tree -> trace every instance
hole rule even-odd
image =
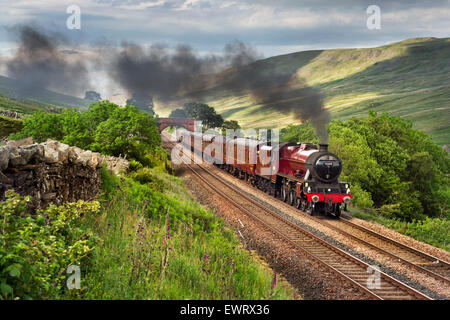
[[[94,141],[95,132],[99,124],[107,120],[113,112],[120,107],[108,101],[98,101],[90,104],[88,110],[84,112],[80,112],[73,109],[65,110],[62,114],[63,118],[62,121],[64,129],[64,137],[62,142],[71,145],[77,146],[81,148],[89,148]]]
[[[214,109],[206,104],[195,102],[184,103],[183,109],[188,116],[192,118],[197,120],[201,120],[203,125],[207,128],[221,127],[224,122],[222,116],[216,113]]]
[[[184,110],[185,109],[180,108],[176,108],[178,109],[173,110],[169,116],[169,117],[174,118],[188,118],[188,116]]]
[[[226,120],[228,121],[224,121],[222,125],[222,129],[228,129],[237,130],[241,128],[239,124],[238,125],[238,121],[234,120]]]
[[[288,127],[281,130],[281,135],[280,140],[283,142],[309,142],[318,143],[319,140],[315,131],[313,127],[308,121],[299,125],[288,125]]]
[[[448,154],[439,146],[435,144],[425,132],[414,129],[410,120],[389,115],[385,113],[380,115],[374,112],[369,112],[369,116],[365,118],[352,118],[346,121],[332,120],[329,126],[330,151],[337,154],[343,162],[342,180],[350,182],[355,204],[361,207],[376,206],[385,216],[406,220],[421,219],[426,216],[447,215],[449,211],[450,196],[449,177],[450,160]],[[281,141],[301,142],[306,141],[318,142],[313,128],[309,123],[300,125],[291,125],[281,131]]]
[[[31,116],[27,117],[23,120],[23,128],[20,132],[12,134],[9,138],[12,140],[16,140],[32,136],[31,137],[38,142],[42,142],[50,138],[52,139],[61,140],[64,136],[64,130],[62,122],[63,118],[61,114],[50,113],[46,113],[42,111],[35,111]]]
[[[131,98],[126,101],[126,104],[138,107],[139,109],[152,115],[156,114],[155,113],[154,110],[153,97],[147,94],[143,94],[133,93]]]
[[[85,93],[85,97],[84,99],[92,101],[101,101],[102,99],[100,94],[95,91],[86,91]]]
[[[149,151],[157,149],[161,144],[161,138],[153,117],[145,113],[140,112],[138,108],[134,106],[127,106],[124,108],[117,108],[106,121],[100,123],[96,130],[92,150],[101,152],[115,156],[126,155],[139,161],[145,165],[147,161],[146,156]]]

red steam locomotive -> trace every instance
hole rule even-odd
[[[284,201],[312,215],[319,212],[337,217],[339,217],[342,209],[346,210],[352,197],[350,193],[349,184],[338,180],[342,170],[342,162],[336,155],[329,152],[327,144],[320,144],[319,148],[312,143],[296,143],[292,142],[280,143],[276,146],[271,146],[269,142],[262,142],[255,140],[240,138],[231,139],[220,135],[203,134],[196,132],[184,131],[183,136],[179,141],[209,162],[214,164],[239,178],[244,179],[253,185],[275,197],[279,197]],[[266,159],[279,161],[262,161],[261,153],[265,154]]]

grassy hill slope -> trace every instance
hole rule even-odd
[[[59,112],[63,108],[53,105],[44,103],[39,101],[25,100],[17,100],[0,94],[0,110],[8,110],[17,112],[23,114],[30,114],[37,110],[42,110],[48,112]]]
[[[334,119],[344,119],[354,116],[366,116],[369,109],[393,114],[412,119],[415,127],[430,133],[436,142],[442,144],[450,144],[450,39],[418,38],[390,44],[376,48],[323,50],[307,51],[273,57],[257,61],[241,70],[229,69],[220,74],[220,81],[210,81],[210,86],[201,92],[197,92],[201,99],[212,106],[227,119],[238,120],[243,127],[284,127],[289,124],[299,122],[290,114],[284,114],[276,110],[270,105],[261,104],[254,100],[248,89],[230,91],[228,85],[238,73],[244,74],[256,72],[260,87],[277,87],[283,84],[280,80],[289,79],[290,91],[306,86],[310,86],[319,90],[324,97],[324,103]],[[171,105],[157,106],[156,111],[162,115],[166,115],[186,98],[182,97]]]
[[[83,108],[88,106],[91,101],[81,99],[71,96],[58,93],[41,88],[31,93],[23,94],[19,91],[20,83],[16,80],[2,76],[0,76],[0,108],[12,110],[23,113],[29,113],[40,108],[46,111],[53,111],[62,107],[71,108]]]

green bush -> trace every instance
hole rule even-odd
[[[143,168],[143,165],[139,162],[133,159],[130,159],[129,163],[130,165],[130,171],[136,171]]]
[[[89,230],[79,227],[77,223],[82,215],[91,215],[97,213],[99,209],[99,203],[79,201],[75,203],[67,203],[61,206],[50,205],[46,210],[41,210],[32,215],[28,211],[28,205],[31,197],[21,197],[11,191],[6,192],[6,201],[0,202],[0,299],[60,299],[66,290],[66,271],[69,265],[74,264],[81,265],[97,243],[97,239]]]
[[[20,132],[11,134],[9,138],[13,140],[17,140],[31,136],[36,141],[41,142],[46,140],[50,138],[58,140],[62,140],[64,136],[64,129],[62,123],[62,118],[61,114],[53,113],[48,113],[41,111],[35,111],[32,116],[25,117],[22,123],[23,128]]]
[[[373,205],[373,201],[371,198],[370,193],[361,188],[357,183],[351,185],[351,192],[353,195],[352,204],[358,207],[363,208],[371,208]]]

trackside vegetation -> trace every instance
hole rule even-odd
[[[292,299],[292,292],[282,286],[272,287],[274,275],[253,261],[248,252],[241,249],[233,233],[225,228],[222,221],[211,212],[204,209],[192,200],[181,180],[158,170],[146,168],[138,171],[139,182],[131,178],[119,178],[104,171],[105,206],[101,214],[86,217],[85,224],[92,227],[103,242],[94,252],[88,268],[89,272],[82,290],[75,293],[78,298],[98,299]]]
[[[257,262],[248,251],[242,248],[234,234],[226,228],[222,220],[196,203],[188,192],[182,180],[167,173],[168,156],[162,148],[154,117],[131,106],[121,108],[109,102],[95,102],[84,113],[69,109],[57,115],[38,112],[24,119],[23,130],[10,138],[32,137],[39,142],[50,138],[110,155],[125,155],[132,161],[132,172],[117,176],[102,167],[102,192],[96,201],[69,203],[59,206],[52,205],[33,214],[28,211],[29,197],[22,197],[9,190],[6,201],[0,202],[0,299],[293,299],[294,291],[283,283],[276,283],[274,273]],[[77,265],[81,268],[80,289],[69,290],[66,286],[68,265]]]
[[[413,128],[410,120],[404,118],[369,111],[368,118],[352,118],[346,121],[332,120],[329,126],[329,139],[330,151],[336,153],[343,162],[343,171],[340,179],[349,182],[354,196],[353,206],[360,209],[356,215],[362,218],[369,218],[415,238],[449,250],[450,240],[450,159],[447,152],[440,146],[434,143],[426,133]],[[313,127],[308,123],[300,125],[292,125],[282,130],[281,141],[311,141],[319,143]],[[365,209],[365,213],[360,212]]]

